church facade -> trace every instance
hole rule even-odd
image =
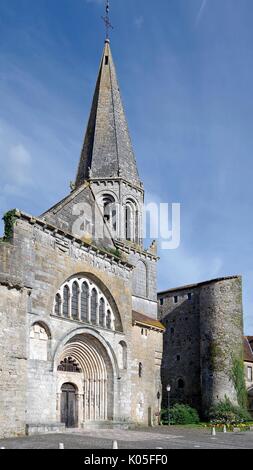
[[[144,189],[140,180],[128,130],[109,42],[106,40],[76,179],[68,196],[38,218],[16,210],[5,214],[5,235],[0,244],[0,379],[0,437],[37,432],[56,431],[64,427],[74,428],[101,423],[151,423],[159,409],[158,392],[161,393],[161,369],[164,326],[157,320],[157,291],[156,282],[157,256],[155,243],[145,251],[142,239],[142,225]]]

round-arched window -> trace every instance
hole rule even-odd
[[[122,328],[120,319],[116,320],[115,314],[110,301],[94,282],[81,276],[80,278],[74,278],[66,282],[59,290],[56,294],[53,311],[53,315],[70,320],[94,325],[114,331],[116,322],[119,332]]]
[[[112,231],[115,233],[117,232],[117,211],[115,198],[112,195],[106,194],[102,196],[102,197],[100,205],[102,206],[103,215],[105,220],[109,225]]]

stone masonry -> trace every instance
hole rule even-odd
[[[171,394],[172,400],[190,404],[195,407],[205,416],[212,405],[227,397],[236,405],[238,401],[237,389],[233,379],[233,369],[237,360],[243,364],[242,336],[243,338],[242,289],[240,277],[229,277],[169,290],[158,294],[159,304],[159,316],[162,322],[166,327],[166,332],[164,336],[164,351],[162,369],[162,379],[165,404],[167,398],[166,387],[168,383],[172,386]]]
[[[37,218],[16,210],[10,213],[5,236],[0,242],[0,345],[2,361],[0,367],[0,437],[57,430],[63,427],[81,427],[97,422],[152,424],[158,411],[156,395],[161,388],[160,374],[163,325],[157,320],[156,267],[158,259],[154,245],[147,250],[143,249],[142,228],[144,189],[140,181],[128,130],[109,44],[106,40],[75,186],[69,195]],[[113,209],[108,208],[108,201],[112,203]]]

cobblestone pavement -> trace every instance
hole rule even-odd
[[[7,449],[58,449],[60,443],[63,443],[65,449],[112,449],[112,444],[114,440],[118,441],[119,449],[155,449],[159,448],[166,449],[253,449],[253,432],[223,433],[217,433],[216,437],[212,437],[209,430],[201,429],[189,429],[174,427],[172,428],[157,428],[149,430],[145,429],[136,431],[132,430],[127,431],[125,430],[112,429],[76,431],[60,434],[51,434],[20,438],[0,440],[0,447],[4,447]]]

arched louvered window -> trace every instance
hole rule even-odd
[[[100,326],[104,327],[105,311],[105,302],[103,298],[100,299],[99,312],[99,322]]]
[[[78,318],[78,306],[79,288],[78,283],[75,281],[72,286],[72,318],[75,320],[79,319]]]
[[[63,316],[67,318],[68,318],[69,314],[69,301],[70,293],[69,288],[68,286],[64,286],[63,293]]]
[[[111,313],[108,309],[107,313],[106,326],[108,329],[111,329]]]
[[[85,281],[82,285],[81,296],[81,321],[86,322],[88,321],[88,317],[89,301],[89,288],[87,283]]]
[[[91,295],[91,322],[92,324],[96,324],[97,320],[97,293],[96,289],[93,289]]]
[[[110,226],[113,231],[116,232],[117,230],[117,213],[115,199],[110,195],[104,195],[102,200],[103,208],[103,212],[104,218]]]
[[[55,300],[55,315],[59,315],[60,317],[61,313],[61,298],[60,294],[57,294]]]

